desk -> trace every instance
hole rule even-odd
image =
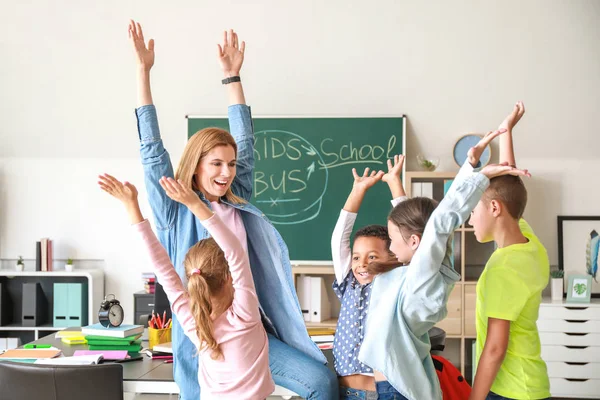
[[[142,393],[173,394],[179,394],[179,389],[173,378],[173,364],[167,364],[160,360],[154,360],[144,355],[143,360],[120,363],[123,367],[123,387],[125,392]],[[55,338],[55,333],[30,343],[37,344],[49,344],[61,350],[65,356],[72,356],[76,350],[87,350],[88,346],[83,344],[77,345],[69,345],[62,342],[60,338]],[[276,386],[272,396],[280,396],[284,399],[289,399],[297,394],[280,386]],[[67,328],[72,332],[81,328]],[[147,342],[144,342],[142,347],[147,346]]]

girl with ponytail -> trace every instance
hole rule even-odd
[[[261,321],[257,296],[247,254],[241,243],[220,217],[212,212],[192,190],[171,178],[162,178],[160,183],[168,197],[187,207],[210,233],[211,237],[200,241],[190,248],[183,262],[187,281],[187,291],[164,249],[151,229],[149,222],[143,218],[138,204],[136,187],[129,183],[122,183],[108,174],[100,175],[100,187],[123,203],[127,209],[133,228],[142,240],[158,279],[162,284],[173,311],[178,317],[185,334],[197,348],[198,381],[202,389],[200,399],[266,399],[275,389],[269,366],[269,346],[266,332]]]

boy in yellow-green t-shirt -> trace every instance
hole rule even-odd
[[[477,336],[477,371],[470,400],[533,399],[545,399],[550,397],[549,382],[546,365],[541,358],[541,349],[537,323],[542,290],[546,287],[549,277],[549,263],[546,250],[522,216],[527,202],[527,192],[521,178],[514,176],[502,176],[491,180],[490,185],[473,211],[469,223],[474,227],[476,239],[482,243],[495,241],[497,248],[490,258],[477,284],[476,322]],[[524,105],[518,101],[513,111],[500,126],[508,131],[500,137],[500,162],[515,166],[512,138],[512,129],[524,113]]]

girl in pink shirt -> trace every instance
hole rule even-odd
[[[129,183],[122,183],[108,174],[100,175],[99,185],[102,189],[121,201],[125,205],[135,231],[139,234],[150,257],[154,270],[168,297],[173,311],[177,316],[186,334],[198,349],[199,372],[198,377],[202,390],[200,399],[264,399],[273,392],[274,386],[269,367],[267,335],[261,322],[257,297],[246,251],[225,223],[206,206],[193,191],[171,178],[162,178],[160,184],[170,198],[183,204],[201,221],[212,237],[200,241],[190,248],[185,258],[184,263],[188,285],[185,289],[166,252],[151,229],[148,221],[143,218],[138,204],[136,187]]]

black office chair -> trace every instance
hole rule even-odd
[[[81,366],[51,365],[40,365],[7,361],[0,363],[0,400],[30,399],[35,400],[123,400],[123,367],[119,364],[85,365]]]

